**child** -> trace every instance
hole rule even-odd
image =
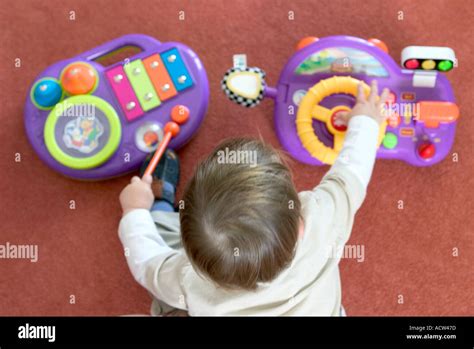
[[[177,169],[175,156],[170,153],[158,173],[160,181],[152,191],[152,178],[134,178],[119,196],[124,214],[119,227],[119,235],[126,251],[127,261],[134,278],[153,295],[152,314],[164,314],[174,309],[186,310],[191,315],[339,315],[343,312],[341,304],[341,289],[338,265],[340,258],[332,256],[328,253],[344,246],[349,238],[355,214],[363,202],[374,164],[380,124],[387,118],[382,115],[382,108],[388,96],[386,88],[379,99],[377,85],[374,81],[367,99],[361,86],[358,87],[357,102],[351,112],[342,116],[348,127],[343,148],[334,164],[318,186],[311,190],[297,193],[289,170],[275,150],[257,140],[239,139],[224,142],[199,166],[185,191],[179,214],[172,210]],[[255,159],[237,163],[222,155],[232,153],[244,160]],[[164,199],[154,203],[155,195]]]

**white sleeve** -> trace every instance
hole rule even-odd
[[[119,236],[124,248],[127,261],[130,271],[137,282],[145,288],[157,298],[176,308],[185,309],[186,307],[182,296],[184,292],[182,288],[180,276],[186,261],[180,251],[170,248],[163,239],[158,232],[149,210],[143,209],[137,209],[128,213],[121,219],[119,227]]]
[[[379,129],[379,125],[374,119],[364,115],[358,115],[350,119],[344,143],[340,153],[335,162],[328,173],[329,174],[336,172],[340,169],[344,168],[352,172],[363,185],[365,190],[367,187],[371,177],[374,165],[377,148]]]
[[[349,238],[355,215],[365,199],[366,191],[374,166],[379,128],[378,123],[370,117],[359,115],[351,118],[342,149],[335,162],[319,184],[312,192],[316,201],[327,207],[328,211],[326,217],[332,224],[330,231],[333,235],[336,246],[343,246]]]

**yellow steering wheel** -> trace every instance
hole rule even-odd
[[[336,76],[320,81],[312,87],[311,87],[301,101],[297,112],[296,123],[297,133],[301,141],[304,148],[315,158],[326,164],[333,164],[342,147],[347,126],[338,123],[337,114],[341,112],[349,111],[350,108],[342,105],[329,109],[324,107],[319,104],[323,99],[333,94],[349,94],[355,97],[357,94],[357,86],[361,81],[348,76]],[[334,137],[334,144],[333,148],[328,147],[321,142],[316,135],[313,128],[313,118],[324,122],[329,131]],[[378,145],[380,146],[386,131],[387,121],[380,126]],[[367,84],[363,83],[364,92],[367,97],[370,93],[370,88]]]

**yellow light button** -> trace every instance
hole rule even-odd
[[[424,60],[421,65],[424,70],[431,70],[435,69],[436,65],[436,62],[433,60]]]

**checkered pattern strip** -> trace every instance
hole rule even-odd
[[[266,74],[262,69],[255,67],[237,68],[235,67],[228,70],[225,74],[222,80],[221,85],[222,89],[230,100],[238,104],[248,108],[255,107],[260,103],[264,96],[265,85],[266,87],[265,80]],[[247,98],[236,94],[231,91],[227,86],[227,82],[228,78],[231,74],[236,72],[250,72],[258,74],[261,77],[262,85],[258,95],[256,98]]]

